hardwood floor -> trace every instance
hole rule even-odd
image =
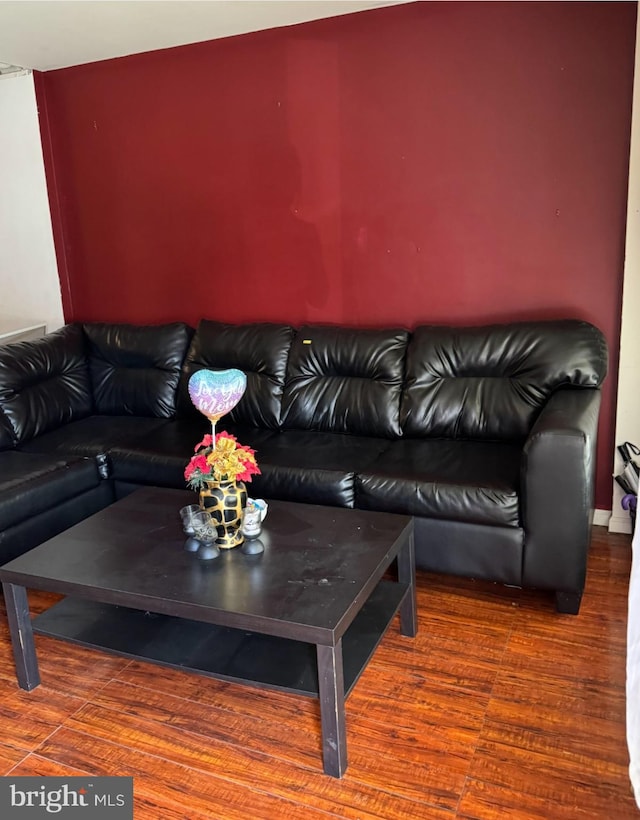
[[[0,619],[0,775],[133,775],[136,820],[259,820],[263,818],[381,820],[524,819],[640,818],[630,790],[625,729],[625,663],[627,592],[631,556],[629,536],[611,535],[600,527],[594,530],[585,595],[579,617],[556,614],[550,595],[425,574],[418,576],[419,633],[416,639],[402,637],[394,623],[347,701],[348,769],[341,781],[322,773],[318,701],[211,680],[128,660],[35,636],[43,684],[29,694],[17,688],[4,610]],[[42,610],[57,598],[32,591],[32,610]]]

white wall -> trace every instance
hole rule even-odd
[[[637,23],[633,105],[625,256],[620,355],[615,440],[616,446],[628,440],[640,446],[640,14]],[[614,481],[613,507],[608,530],[615,532],[631,532],[630,515],[621,508],[622,491]],[[616,473],[621,470],[622,462],[616,451],[614,469]]]
[[[55,255],[33,78],[31,72],[0,75],[0,322],[16,320],[20,323],[32,324],[44,322],[50,331],[64,324],[59,280]]]

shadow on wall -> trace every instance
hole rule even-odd
[[[258,315],[263,311],[265,303],[278,306],[277,313],[289,322],[298,323],[309,319],[309,310],[322,308],[326,304],[328,288],[320,238],[315,226],[300,217],[302,184],[300,163],[296,151],[289,143],[274,143],[268,144],[251,144],[248,154],[246,193],[251,202],[239,214],[243,234],[241,244],[245,311]],[[273,281],[277,282],[277,293],[274,293]]]

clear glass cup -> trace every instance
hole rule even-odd
[[[206,561],[214,559],[220,555],[220,551],[215,542],[218,535],[217,525],[214,516],[209,512],[199,509],[190,517],[194,528],[194,537],[200,543],[196,554],[198,558]]]
[[[216,539],[218,535],[216,523],[215,519],[209,512],[200,509],[191,516],[191,520],[194,531],[194,535],[197,540],[204,544],[212,544]]]
[[[266,502],[262,499],[254,499],[248,498],[244,512],[242,526],[242,533],[246,539],[258,538],[262,530],[262,523],[267,514],[268,506]]]
[[[194,535],[193,520],[193,516],[202,510],[199,506],[194,504],[195,505],[188,505],[180,509],[179,513],[181,518],[184,532],[189,535]]]

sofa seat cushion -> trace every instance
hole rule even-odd
[[[133,441],[168,423],[166,419],[126,416],[122,417],[112,416],[92,416],[66,425],[23,444],[20,448],[21,452],[70,454],[76,456],[93,456],[107,452],[118,444],[127,441]]]
[[[54,454],[33,454],[16,451],[5,451],[0,453],[0,533],[24,521],[64,503],[68,500],[98,486],[101,481],[94,458],[67,458],[59,457]]]
[[[353,507],[354,501],[356,471],[366,469],[390,444],[389,440],[369,437],[340,434],[300,431],[276,433],[259,447],[254,444],[261,474],[253,479],[251,495],[301,502]]]
[[[114,446],[109,453],[111,476],[117,481],[133,484],[186,488],[184,470],[194,452],[194,448],[211,429],[209,421],[201,415],[193,420],[181,419],[170,421],[150,433]],[[259,451],[263,442],[269,439],[274,434],[270,431],[257,428],[247,428],[237,425],[226,424],[218,428],[218,432],[224,430],[236,436],[240,443],[252,447]]]
[[[356,507],[470,523],[498,526],[520,526],[519,479],[522,445],[497,442],[404,439],[391,444],[371,466],[359,473],[356,485]]]

